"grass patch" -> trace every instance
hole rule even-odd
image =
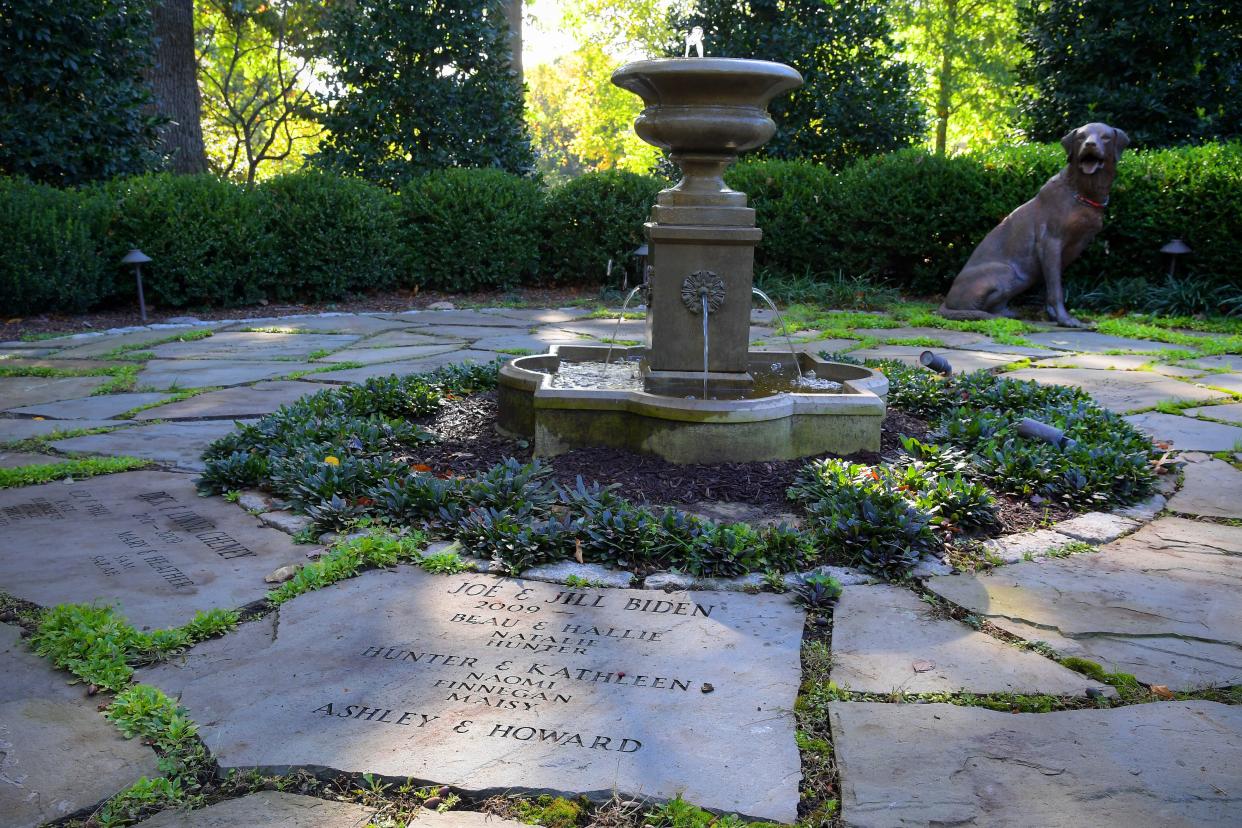
[[[286,380],[295,380],[310,375],[367,367],[365,363],[354,361],[346,361],[331,364],[321,365],[311,369],[292,372],[286,375],[273,379]]]
[[[11,451],[18,451],[36,453],[47,453],[50,444],[57,441],[82,436],[109,433],[123,426],[119,422],[116,427],[103,427],[84,429],[75,429],[55,430],[48,434],[0,443],[0,448]]]
[[[506,348],[504,349],[497,349],[497,353],[513,356],[524,356],[533,354],[537,352],[530,349],[522,348]]]
[[[126,411],[117,417],[119,419],[132,420],[138,413],[185,400],[212,391],[221,390],[222,387],[202,387],[171,392],[167,398],[135,407]]]
[[[932,337],[920,336],[916,337],[893,337],[881,339],[880,342],[885,345],[902,346],[910,346],[930,348],[942,348],[947,347],[943,341]]]
[[[76,479],[128,471],[149,466],[149,461],[127,456],[119,457],[94,457],[69,460],[52,464],[30,465],[7,468],[0,468],[0,489],[40,484],[68,478]]]
[[[1175,345],[1197,353],[1179,354],[1177,358],[1190,358],[1195,356],[1234,353],[1242,353],[1242,331],[1211,332],[1217,335],[1196,335],[1173,329],[1165,324],[1157,324],[1149,317],[1104,318],[1097,323],[1097,330],[1102,333],[1122,337],[1150,340]]]
[[[390,567],[402,563],[418,563],[423,560],[422,550],[428,539],[424,533],[416,531],[403,537],[385,532],[377,532],[344,541],[338,544],[325,556],[300,568],[292,579],[267,594],[268,601],[277,606],[297,596],[354,576],[364,569]]]
[[[215,332],[210,329],[196,329],[153,340],[119,346],[107,352],[99,357],[100,359],[111,360],[138,359],[138,353],[149,353],[147,349],[174,342],[192,342],[211,337]],[[147,359],[154,357],[153,352],[148,356],[142,358]]]
[[[623,316],[621,312],[604,306],[600,306],[582,318],[587,319],[606,319],[615,320]],[[623,315],[624,319],[633,320],[646,319],[646,313],[642,311],[627,311]]]

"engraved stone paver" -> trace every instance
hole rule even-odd
[[[803,614],[783,596],[584,589],[481,575],[433,576],[405,566],[392,571],[375,571],[299,597],[221,640],[205,642],[174,663],[141,672],[141,678],[179,696],[223,767],[283,768],[302,765],[436,781],[482,795],[509,790],[561,792],[608,799],[614,791],[668,799],[678,793],[705,807],[789,823],[796,817],[800,773],[792,710],[799,680],[799,652]]]
[[[1064,654],[1083,657],[1137,676],[1142,681],[1177,688],[1232,685],[1242,681],[1242,542],[1242,528],[1164,518],[1093,553],[1003,567],[988,575],[955,575],[927,580],[928,589],[1029,641],[1043,640]]]
[[[87,699],[83,685],[67,686],[68,674],[55,671],[47,661],[31,653],[21,641],[17,627],[0,624],[0,823],[9,828],[31,828],[93,806],[145,776],[152,777],[159,773],[155,753],[136,739],[127,740],[96,709],[97,700]]]
[[[232,420],[214,421],[161,423],[129,427],[106,433],[80,436],[56,441],[51,446],[60,451],[114,456],[121,455],[137,457],[175,468],[196,471],[204,469],[202,454],[211,443],[237,428]]]
[[[86,396],[110,380],[105,375],[84,377],[0,377],[0,400],[6,410]]]
[[[1126,417],[1126,421],[1156,441],[1167,443],[1176,451],[1232,451],[1242,444],[1242,427],[1233,426],[1155,411]]]
[[[171,626],[187,622],[197,610],[239,607],[262,598],[266,591],[263,576],[282,565],[304,561],[308,547],[295,545],[284,533],[261,526],[258,520],[220,498],[199,498],[190,475],[149,471],[139,471],[82,480],[0,491],[0,582],[13,595],[44,605],[71,602],[114,603],[135,626]]]
[[[215,418],[241,418],[254,417],[270,413],[305,396],[322,390],[322,386],[313,383],[294,381],[267,381],[248,386],[229,388],[198,395],[187,399],[146,410],[135,415],[134,420]]]
[[[1127,412],[1151,407],[1164,400],[1188,400],[1203,401],[1224,398],[1225,394],[1180,380],[1149,372],[1099,370],[1083,368],[1040,368],[1015,371],[1006,376],[1019,380],[1033,380],[1041,385],[1055,385],[1076,386],[1089,393],[1099,404],[1116,412]]]
[[[139,828],[242,828],[246,826],[261,826],[265,828],[366,828],[375,812],[374,809],[351,803],[335,802],[302,795],[271,791],[262,791],[240,798],[226,801],[194,811],[168,810],[138,824]],[[418,817],[418,825],[422,828],[432,828],[433,822],[426,815]]]
[[[168,398],[168,395],[160,393],[120,393],[60,401],[12,409],[11,413],[58,419],[105,419],[112,418],[138,407],[148,405]]]
[[[842,823],[849,828],[903,828],[909,826],[1003,826],[1007,828],[1083,828],[1087,826],[1124,826],[1128,828],[1202,828],[1237,824],[1242,791],[1242,707],[1202,701],[1131,705],[1114,709],[1015,714],[946,704],[910,705],[835,702],[829,705],[835,757],[842,776]]]
[[[1183,487],[1169,500],[1168,507],[1173,512],[1203,516],[1230,518],[1242,518],[1242,473],[1229,463],[1219,459],[1210,459],[1185,465]]]
[[[306,370],[312,367],[309,363],[276,361],[266,362],[253,362],[230,360],[188,359],[153,359],[148,362],[137,378],[137,385],[163,389],[175,387],[180,389],[239,385],[286,375],[297,371]]]
[[[231,359],[249,361],[284,359],[302,359],[314,352],[322,350],[334,351],[352,344],[360,338],[356,335],[330,334],[298,334],[232,331],[217,333],[209,338],[194,341],[169,343],[157,346],[151,349],[157,358]]]
[[[831,680],[852,691],[880,693],[928,693],[951,692],[1044,694],[1080,697],[1089,687],[1106,693],[1110,689],[1033,652],[1020,650],[957,621],[937,615],[935,610],[910,590],[888,585],[846,587],[833,614],[832,663]]]

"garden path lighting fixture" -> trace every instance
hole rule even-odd
[[[1180,239],[1173,239],[1163,246],[1159,251],[1169,257],[1169,269],[1168,274],[1171,279],[1174,278],[1177,259],[1181,256],[1191,253],[1191,248]]]
[[[930,351],[923,351],[919,357],[920,364],[942,375],[946,376],[951,375],[953,370],[949,361],[943,356],[937,355]]]
[[[1019,436],[1029,439],[1034,439],[1057,446],[1062,449],[1072,448],[1077,442],[1065,435],[1064,431],[1053,426],[1030,418],[1022,418],[1019,423],[1017,429]]]
[[[121,261],[122,264],[133,265],[136,277],[137,291],[140,309],[142,323],[147,323],[147,318],[141,268],[142,264],[152,262],[150,258],[139,249],[135,248],[129,251]]]

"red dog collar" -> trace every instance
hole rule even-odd
[[[1102,203],[1090,199],[1077,193],[1074,193],[1074,198],[1079,202],[1094,208],[1102,210],[1106,208],[1109,202],[1107,197]]]

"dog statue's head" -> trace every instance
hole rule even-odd
[[[1078,174],[1092,176],[1103,168],[1111,172],[1115,170],[1115,166],[1123,151],[1130,142],[1126,132],[1103,123],[1093,122],[1071,131],[1062,138],[1061,142],[1067,153],[1069,165],[1076,166]]]

